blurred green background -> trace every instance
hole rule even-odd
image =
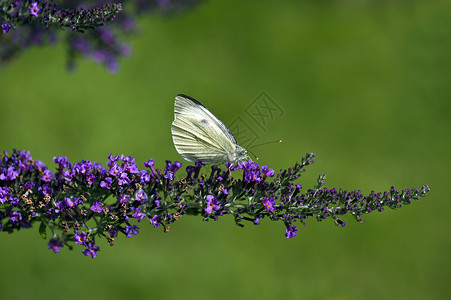
[[[140,20],[141,34],[130,39],[134,54],[121,62],[121,72],[109,75],[104,68],[88,61],[82,62],[73,74],[65,71],[65,50],[62,46],[31,49],[0,70],[0,150],[16,148],[30,150],[33,157],[53,166],[52,156],[67,155],[71,161],[87,159],[105,163],[109,152],[134,156],[140,164],[152,156],[161,168],[166,159],[181,160],[173,146],[170,132],[175,94],[185,93],[198,99],[227,124],[240,116],[260,135],[259,143],[283,138],[283,144],[267,145],[254,149],[261,162],[275,169],[291,167],[306,152],[318,153],[317,161],[300,180],[305,188],[311,188],[319,174],[327,173],[326,187],[383,191],[393,185],[399,189],[430,185],[431,191],[427,197],[407,207],[364,216],[365,224],[360,224],[347,216],[345,228],[336,227],[329,219],[322,223],[311,220],[290,240],[284,238],[284,225],[266,220],[259,226],[236,227],[232,218],[225,217],[216,222],[203,222],[201,218],[185,217],[173,225],[168,235],[146,223],[139,224],[142,233],[130,239],[118,238],[116,246],[111,248],[102,239],[100,256],[93,260],[82,255],[80,247],[53,255],[35,228],[0,236],[0,261],[3,275],[0,284],[0,299],[45,299],[52,297],[70,299],[178,298],[192,299],[447,299],[451,294],[451,238],[449,185],[451,110],[451,3],[446,1],[207,1],[184,13],[169,17],[156,15]],[[263,130],[246,116],[245,109],[264,90],[285,113],[269,121]]]

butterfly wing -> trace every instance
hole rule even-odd
[[[229,161],[229,157],[235,152],[237,144],[235,139],[226,126],[198,101],[190,97],[183,95],[178,95],[175,100],[174,113],[175,114],[171,129],[174,144],[179,154],[188,161],[200,161],[206,164],[211,163],[219,163]]]

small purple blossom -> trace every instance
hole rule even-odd
[[[97,256],[97,252],[100,251],[100,247],[96,246],[95,245],[93,240],[86,245],[86,249],[85,249],[81,252],[86,256],[90,256],[90,254],[92,258],[95,258]]]
[[[273,177],[275,173],[273,169],[269,168],[267,168],[269,167],[265,165],[261,167],[262,172],[264,175],[265,176],[269,177]]]
[[[106,177],[105,180],[101,181],[100,186],[105,189],[111,189],[112,185],[112,178],[110,177]]]
[[[0,201],[2,204],[6,202],[10,201],[11,197],[11,195],[8,187],[0,187]]]
[[[33,2],[30,8],[29,9],[30,13],[36,17],[40,16],[39,15],[39,13],[41,10],[43,8],[38,6],[38,2]]]
[[[126,226],[125,229],[125,233],[127,238],[129,238],[133,235],[137,235],[139,232],[139,227],[135,225],[131,225],[133,226]]]
[[[127,173],[121,173],[118,180],[118,184],[121,185],[128,185],[132,182],[131,181],[129,178]]]
[[[60,156],[58,157],[53,157],[53,161],[60,166],[58,167],[62,169],[67,168],[71,168],[71,164],[69,162],[67,157],[65,156]]]
[[[94,174],[88,174],[87,178],[86,179],[88,183],[88,185],[92,185],[96,177]]]
[[[66,169],[63,173],[63,177],[65,181],[69,182],[72,181],[73,177],[73,173],[71,171],[67,170]]]
[[[48,196],[52,196],[52,191],[53,191],[50,185],[46,184],[44,184],[38,187],[38,191],[41,192],[41,193],[44,197],[48,195]]]
[[[74,239],[75,243],[81,245],[85,245],[86,241],[87,241],[87,237],[84,231],[83,231],[80,233],[77,231],[74,237]]]
[[[263,206],[268,210],[266,211],[274,211],[275,209],[274,204],[275,206],[275,200],[272,198],[266,198],[261,202],[263,202]]]
[[[286,232],[285,237],[287,238],[291,238],[297,235],[298,228],[297,227],[293,225],[289,225],[286,230]]]
[[[53,173],[49,170],[48,169],[44,171],[42,177],[41,175],[41,180],[45,181],[46,182],[50,182],[53,178]]]
[[[101,213],[103,210],[103,204],[100,202],[96,202],[89,208],[94,212]]]
[[[209,214],[213,213],[212,212],[212,211],[216,211],[220,209],[220,205],[218,205],[218,202],[216,198],[212,195],[208,195],[206,198],[206,208],[203,210]]]
[[[63,243],[57,240],[53,239],[51,239],[48,244],[48,249],[52,249],[54,254],[60,252],[62,247],[63,247]]]
[[[144,162],[144,166],[149,167],[147,168],[152,168],[155,164],[155,163],[154,159],[149,159],[149,160]]]
[[[150,220],[150,222],[155,228],[160,226],[161,224],[160,220],[161,222],[161,220],[160,216],[156,215],[154,215]]]
[[[65,206],[68,208],[73,208],[75,205],[74,201],[72,201],[72,199],[66,197],[64,198]]]
[[[9,167],[1,173],[0,174],[0,180],[12,180],[16,179],[19,175],[20,174],[20,170],[17,170],[13,167]]]
[[[11,214],[10,218],[10,222],[15,223],[16,223],[22,220],[22,216],[20,212],[15,211]]]
[[[151,178],[149,171],[145,170],[141,170],[140,173],[140,184],[146,184],[150,182]]]
[[[4,34],[8,33],[12,27],[11,25],[7,23],[3,23],[2,25],[2,29]]]
[[[136,209],[132,215],[132,217],[137,219],[139,223],[144,217],[145,219],[146,215],[146,214],[142,212],[140,208]]]
[[[121,194],[119,198],[120,203],[128,203],[130,200],[130,196],[125,194]]]
[[[116,162],[114,162],[109,171],[109,174],[115,177],[117,177],[120,173],[121,175],[122,169]]]
[[[135,195],[135,199],[140,202],[142,202],[148,199],[147,195],[141,188]]]

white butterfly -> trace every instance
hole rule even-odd
[[[174,120],[171,128],[174,145],[178,153],[185,159],[192,162],[199,161],[205,164],[215,163],[234,162],[248,158],[247,150],[237,144],[236,140],[228,128],[205,107],[198,101],[186,95],[180,94],[175,97],[174,112]]]

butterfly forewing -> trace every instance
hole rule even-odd
[[[211,163],[218,163],[228,161],[231,153],[235,153],[236,147],[236,140],[223,123],[204,107],[201,103],[194,99],[184,95],[179,95],[176,97],[174,110],[175,116],[172,126],[172,134],[175,147],[181,156],[190,161],[201,161],[206,164]]]

